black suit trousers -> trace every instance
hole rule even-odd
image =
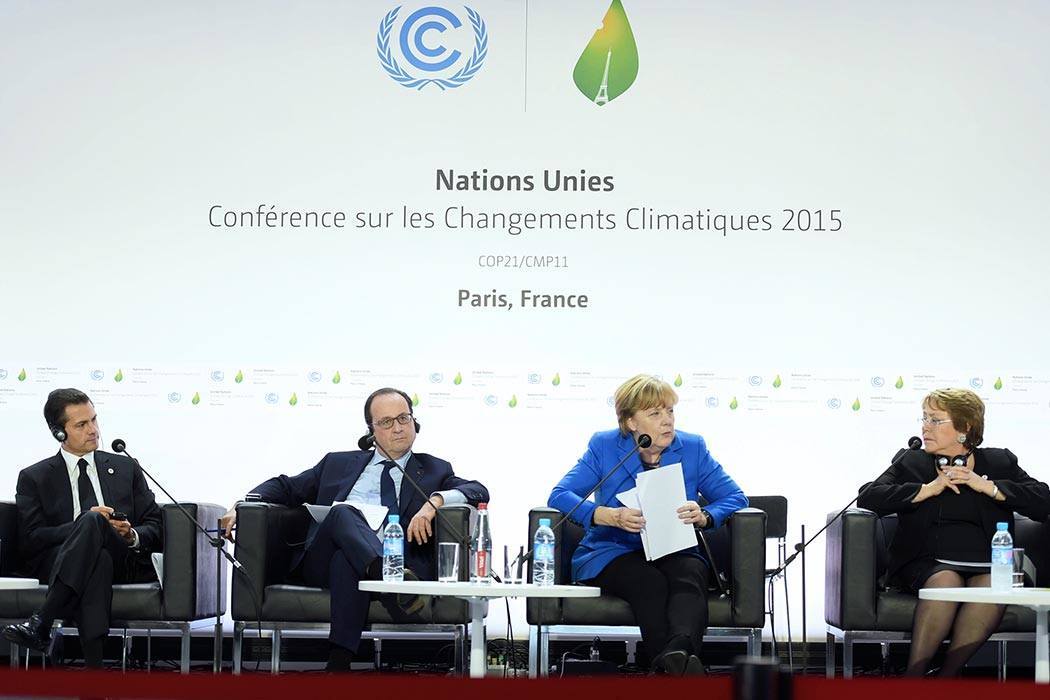
[[[666,649],[671,642],[671,649],[680,649],[699,655],[703,636],[708,624],[707,592],[709,569],[705,561],[694,555],[683,553],[675,553],[647,562],[642,551],[637,551],[622,555],[612,561],[588,584],[600,586],[603,593],[617,596],[626,600],[634,613],[650,659]]]
[[[382,544],[361,513],[353,507],[333,507],[320,525],[303,558],[301,568],[303,579],[309,585],[329,589],[331,593],[331,618],[330,641],[339,646],[356,652],[366,622],[371,594],[358,590],[358,582],[366,578],[369,565],[378,557],[382,557]]]
[[[149,562],[140,558],[116,532],[104,515],[89,510],[77,518],[69,535],[58,549],[51,569],[50,585],[60,582],[73,590],[76,595],[73,601],[61,614],[63,618],[71,617],[76,620],[81,640],[92,640],[106,635],[109,628],[114,583],[132,583],[156,580],[156,576]]]

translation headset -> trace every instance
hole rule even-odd
[[[943,468],[950,465],[960,467],[966,465],[968,459],[972,452],[968,452],[963,455],[958,455],[951,459],[945,456],[937,456],[936,463],[938,468]]]
[[[62,443],[66,441],[67,435],[63,428],[53,424],[50,428],[52,436],[59,442]]]
[[[405,392],[398,389],[388,387],[375,390],[366,400],[364,406],[364,417],[368,432],[358,440],[358,446],[360,450],[370,450],[375,444],[374,428],[371,419],[371,406],[374,399],[378,396],[388,394],[396,394],[401,396],[405,400],[409,410],[409,414],[413,416],[413,425],[416,433],[421,432],[421,427],[418,421],[414,418],[413,411],[413,403],[411,397]]]

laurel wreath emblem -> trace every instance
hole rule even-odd
[[[468,61],[458,72],[446,78],[418,78],[407,73],[396,60],[390,48],[390,36],[401,6],[398,6],[385,15],[380,24],[377,36],[377,53],[382,66],[389,76],[404,87],[421,90],[428,85],[435,84],[443,90],[459,87],[473,78],[481,68],[487,56],[488,44],[488,36],[485,22],[477,12],[469,7],[465,8],[475,36],[473,53]]]

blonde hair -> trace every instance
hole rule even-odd
[[[679,398],[669,383],[650,375],[639,374],[624,382],[616,391],[614,397],[614,404],[621,434],[625,435],[630,432],[626,422],[636,411],[665,406],[669,407],[675,405]]]
[[[984,421],[985,407],[979,396],[970,390],[957,388],[946,388],[932,391],[923,399],[923,406],[946,411],[952,421],[953,426],[959,433],[965,433],[966,439],[965,446],[969,449],[974,449],[983,442]]]

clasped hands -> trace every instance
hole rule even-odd
[[[641,510],[624,507],[613,508],[601,506],[595,510],[593,518],[595,524],[617,527],[628,532],[637,533],[645,526],[645,520]],[[676,510],[679,519],[690,524],[698,524],[702,527],[708,527],[707,519],[697,501],[688,501]]]
[[[994,484],[984,477],[977,474],[968,466],[949,465],[944,467],[938,467],[938,473],[937,478],[927,484],[932,496],[940,495],[946,488],[957,494],[960,493],[960,486],[964,485],[981,494],[991,496],[994,490]]]

